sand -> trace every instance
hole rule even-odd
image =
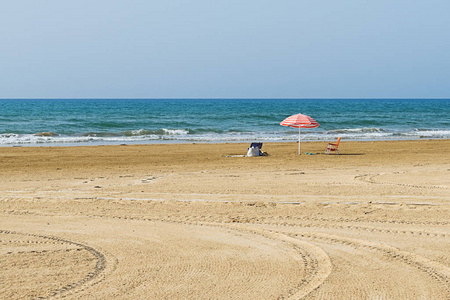
[[[298,156],[296,143],[265,143],[263,148],[270,156],[258,157],[238,157],[246,153],[247,144],[130,145],[77,147],[26,147],[0,148],[0,299],[7,299],[302,299],[450,299],[450,140],[351,142],[342,140],[339,155],[324,155],[325,142],[302,142],[302,151],[317,154]]]

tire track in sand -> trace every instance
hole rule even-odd
[[[395,247],[388,245],[359,239],[344,237],[323,233],[283,233],[295,238],[306,238],[310,240],[318,240],[333,244],[350,245],[357,248],[365,248],[371,250],[379,251],[385,254],[392,259],[403,262],[404,263],[426,273],[434,280],[438,281],[450,297],[450,268],[437,262],[428,259],[407,251],[401,250]]]
[[[229,218],[219,216],[212,220],[204,217],[182,216],[173,213],[165,216],[127,216],[123,214],[119,216],[91,215],[84,215],[88,217],[94,217],[130,220],[157,221],[195,225],[205,225],[243,231],[270,238],[283,241],[295,246],[304,262],[309,275],[302,279],[298,286],[293,287],[290,297],[296,299],[303,297],[320,288],[330,274],[323,276],[324,272],[319,272],[319,268],[326,269],[322,259],[317,259],[321,250],[328,256],[320,245],[322,243],[333,245],[344,245],[381,253],[391,260],[408,265],[428,275],[441,286],[444,286],[448,297],[449,291],[449,268],[443,265],[410,252],[399,249],[385,244],[372,242],[365,239],[356,239],[318,232],[314,233],[308,232],[287,232],[295,227],[309,227],[326,228],[347,229],[365,231],[373,231],[388,234],[402,234],[427,237],[447,237],[447,234],[441,235],[441,233],[409,230],[397,230],[367,226],[359,226],[344,224],[315,224],[311,222],[301,225],[302,221],[309,220],[320,221],[324,219],[338,223],[348,221],[354,223],[364,222],[368,221],[343,218],[333,219],[318,217],[308,217],[294,218],[281,216],[266,222],[246,220],[250,222],[231,223]],[[394,222],[402,224],[416,224],[429,222]],[[440,225],[449,224],[446,222],[432,222],[429,224]],[[277,226],[276,229],[263,229],[262,226]],[[301,222],[296,224],[286,224],[287,221]],[[318,241],[320,246],[306,241]],[[370,222],[385,224],[390,222]],[[313,245],[314,249],[308,248],[308,245]]]
[[[68,253],[76,252],[74,260],[95,260],[94,266],[82,266],[89,269],[87,271],[82,278],[74,282],[65,283],[61,282],[62,286],[56,287],[54,282],[41,283],[40,292],[34,292],[40,295],[33,295],[33,299],[47,299],[55,297],[62,297],[72,293],[83,290],[100,282],[104,279],[107,269],[114,268],[115,264],[109,258],[109,263],[106,255],[100,251],[88,245],[53,236],[20,232],[7,230],[0,230],[0,236],[3,236],[0,242],[4,251],[0,252],[0,260],[9,261],[11,256],[16,256],[19,260],[23,260],[24,255],[31,256],[38,256],[39,260],[50,259],[53,269],[57,265],[55,271],[57,274],[51,276],[54,280],[59,277],[59,273],[64,272],[64,260]],[[82,271],[71,269],[72,274],[69,278],[77,277],[75,273]],[[54,255],[62,252],[63,256],[55,263],[58,258]],[[27,265],[28,269],[34,265]],[[39,268],[41,266],[37,265],[33,267]],[[9,284],[14,281],[8,280]],[[90,259],[85,257],[90,255]],[[29,261],[26,263],[34,263]],[[14,285],[10,288],[14,289]],[[15,270],[8,270],[13,272]]]
[[[263,236],[272,239],[280,240],[286,243],[293,245],[296,250],[300,253],[303,260],[307,276],[299,281],[301,282],[294,288],[289,297],[289,299],[298,299],[302,298],[318,288],[327,278],[332,273],[332,265],[329,256],[321,248],[310,243],[305,242],[280,232],[276,232],[271,230],[266,230],[253,227],[251,228],[245,225],[234,224],[236,225],[218,225],[221,227],[242,231]],[[211,226],[218,226],[211,224],[207,224]]]
[[[397,234],[413,235],[433,238],[437,238],[447,237],[447,234],[420,231],[402,230],[361,226],[333,224],[326,225],[322,224],[295,224],[290,226],[285,223],[283,218],[276,219],[281,223],[273,222],[268,223],[260,222],[252,222],[234,223],[229,221],[222,220],[214,222],[206,222],[202,220],[191,217],[187,218],[180,216],[173,215],[161,218],[144,218],[144,220],[151,221],[157,221],[196,225],[205,225],[217,227],[221,227],[244,231],[263,236],[284,241],[296,246],[300,249],[306,250],[307,253],[315,253],[309,256],[316,257],[323,257],[324,250],[317,246],[312,247],[293,240],[294,239],[304,238],[312,240],[317,240],[331,244],[350,245],[356,248],[365,248],[369,250],[374,250],[383,253],[389,258],[399,262],[404,263],[426,273],[434,280],[445,287],[445,289],[449,294],[450,276],[449,268],[437,262],[425,258],[410,252],[401,250],[392,246],[365,240],[344,237],[323,233],[305,233],[294,234],[280,230],[262,230],[260,226],[278,226],[294,228],[295,227],[308,227],[346,229],[377,232],[396,235]],[[328,276],[324,276],[327,263],[321,258],[323,266],[317,263],[318,260],[310,259],[310,266],[309,273],[310,279],[302,279],[302,284],[298,284],[298,292],[292,294],[299,295],[306,295],[319,287]],[[133,220],[138,220],[142,218],[136,217],[120,216],[115,218]],[[313,281],[311,273],[319,273]],[[313,271],[322,267],[322,271]],[[305,259],[305,253],[301,256]],[[94,217],[104,217],[98,215]]]
[[[173,223],[183,225],[198,226],[224,229],[233,231],[237,233],[254,235],[286,244],[293,248],[301,261],[305,276],[298,278],[297,284],[290,289],[288,294],[284,295],[279,295],[280,298],[299,299],[309,294],[320,286],[332,272],[332,267],[330,259],[326,253],[319,247],[312,244],[287,235],[283,233],[275,232],[254,227],[243,226],[242,224],[206,222],[198,222],[189,218],[176,218],[170,216],[159,218],[144,218],[125,216],[112,216],[90,215],[90,217],[109,218],[123,220],[138,220],[152,222],[158,221],[159,222]],[[198,269],[187,268],[179,271],[181,275],[185,276],[196,275],[191,272],[198,272]],[[252,284],[258,285],[265,284],[262,282],[256,282],[252,279]],[[250,270],[242,269],[241,272],[245,272]]]
[[[441,190],[448,189],[447,187],[434,185],[424,185],[414,184],[402,183],[386,181],[380,182],[382,181],[377,181],[375,178],[380,176],[389,174],[394,175],[400,174],[399,172],[395,172],[393,173],[383,173],[367,174],[359,175],[354,177],[355,180],[359,180],[367,183],[381,185],[386,185],[397,186],[414,188],[425,189],[436,189]],[[405,174],[409,172],[407,172],[402,172],[402,174]]]

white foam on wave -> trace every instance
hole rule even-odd
[[[375,133],[386,132],[386,130],[381,128],[373,127],[363,127],[361,128],[352,128],[340,129],[330,130],[326,132],[332,134],[337,133]]]
[[[210,142],[247,142],[252,141],[271,142],[285,142],[298,140],[298,131],[294,130],[288,131],[252,132],[236,132],[216,133],[212,132],[204,133],[190,133],[186,130],[180,129],[162,129],[160,133],[147,134],[141,130],[137,130],[134,135],[96,136],[69,136],[65,135],[45,136],[37,136],[33,134],[20,134],[8,133],[0,134],[0,146],[19,146],[23,145],[27,146],[40,145],[83,145],[137,143],[155,143]],[[384,140],[433,138],[440,139],[450,139],[450,130],[417,129],[413,130],[403,131],[373,130],[362,130],[360,127],[355,129],[348,129],[324,131],[310,130],[306,129],[301,131],[301,141],[328,141],[337,139],[339,136],[346,140]]]
[[[118,144],[128,142],[150,141],[159,139],[159,136],[155,135],[149,136],[122,136],[108,137],[86,136],[54,136],[50,137],[30,135],[19,135],[0,135],[0,145],[6,146],[23,145],[39,145],[46,144],[50,145],[55,144],[85,144],[107,142],[107,143]]]
[[[131,135],[135,136],[146,135],[148,134],[148,131],[144,129],[140,129],[138,130],[132,130],[130,131]]]
[[[406,133],[401,133],[401,135],[408,136],[416,136],[424,138],[424,137],[437,138],[450,138],[450,130],[442,130],[424,129],[414,129],[413,131],[405,132]]]
[[[189,131],[181,129],[168,129],[164,128],[161,130],[165,133],[163,134],[172,135],[185,135],[189,134]]]

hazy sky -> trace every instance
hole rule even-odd
[[[109,0],[16,0],[2,2],[0,9],[0,98],[271,98],[450,98],[450,0],[445,0],[350,0],[309,1],[297,0],[274,1],[198,0],[129,0],[125,1]]]

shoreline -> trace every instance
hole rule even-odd
[[[199,141],[177,140],[159,140],[151,141],[119,142],[107,142],[103,141],[99,142],[67,142],[31,143],[27,144],[27,143],[12,145],[4,144],[0,144],[0,148],[39,147],[75,147],[98,146],[108,146],[139,145],[166,145],[179,144],[179,145],[190,144],[249,144],[253,142],[272,143],[298,143],[298,141],[287,140],[263,141],[256,139],[252,141]],[[396,138],[390,139],[342,139],[343,141],[350,142],[376,142],[399,141],[433,141],[450,140],[449,138],[404,138],[400,139]],[[325,143],[333,142],[333,139],[329,140],[301,140],[301,143],[318,143],[322,142]]]

